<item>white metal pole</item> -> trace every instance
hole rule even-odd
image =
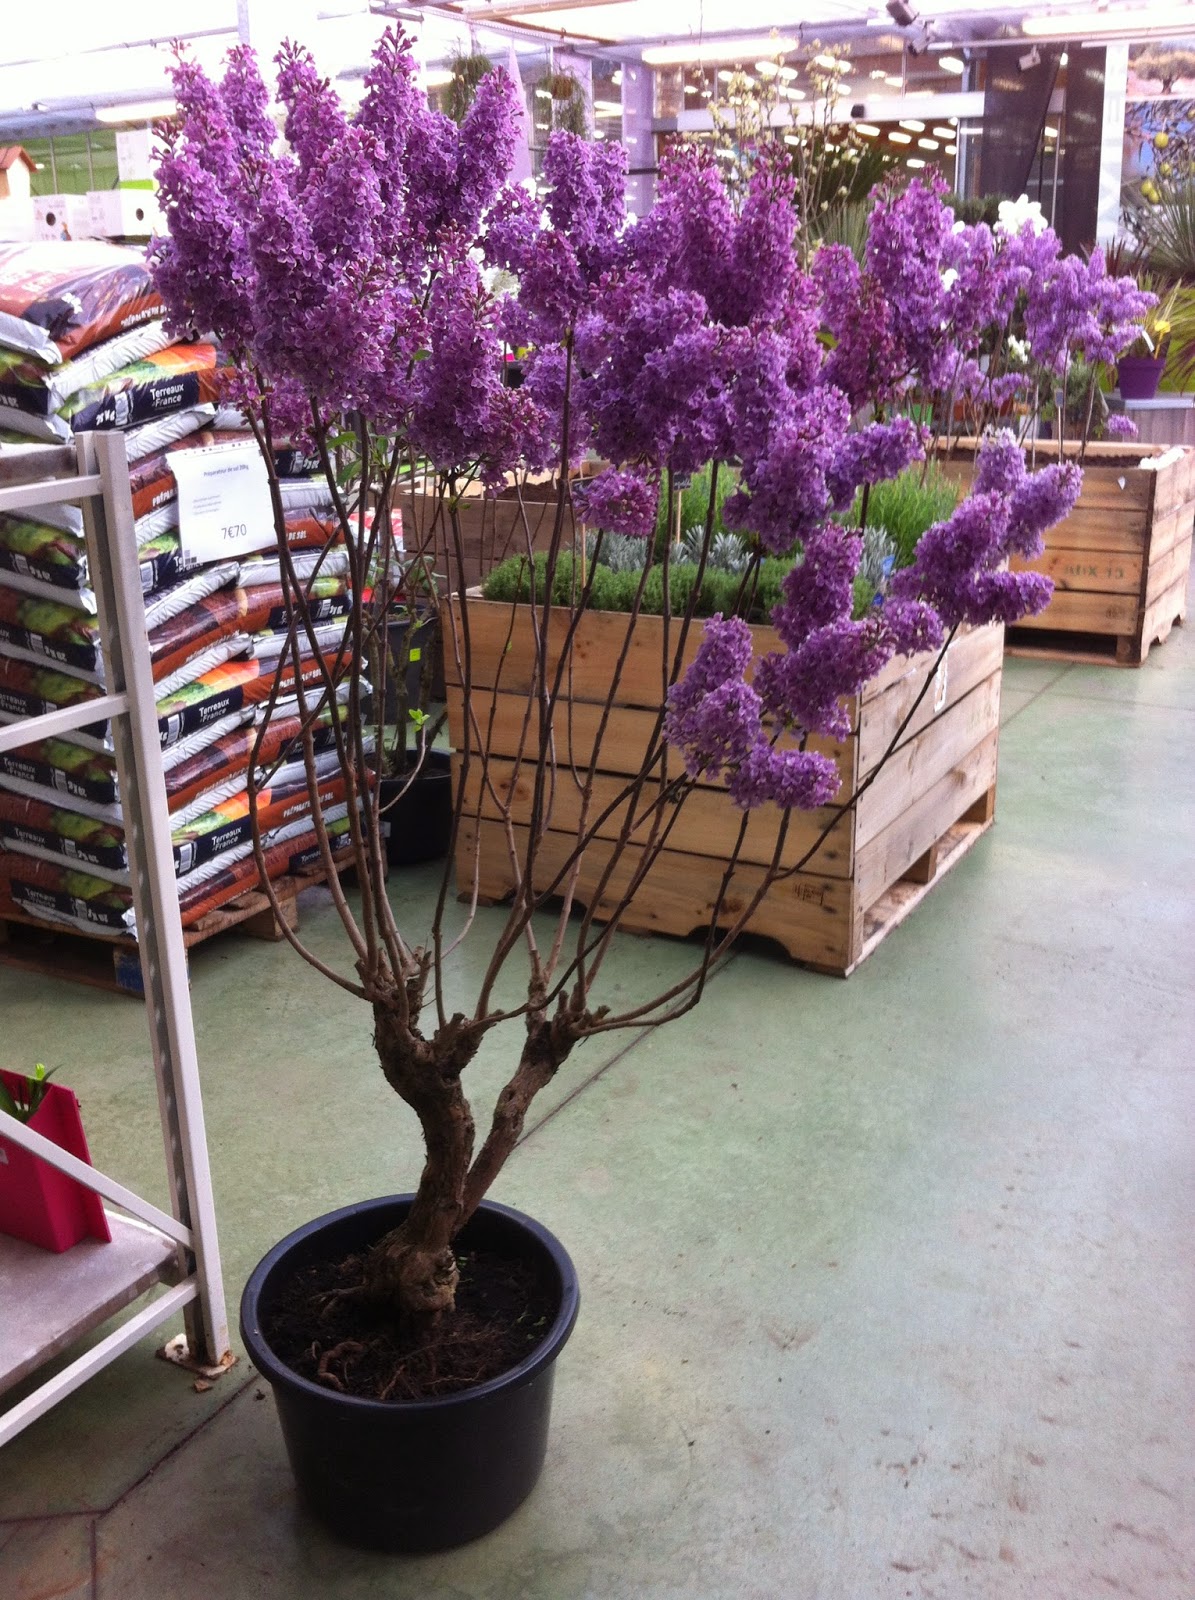
[[[113,724],[137,932],[176,1217],[192,1229],[199,1288],[199,1327],[188,1317],[188,1335],[193,1355],[218,1366],[228,1352],[228,1333],[190,1000],[186,950],[181,925],[151,665],[138,567],[133,513],[123,434],[102,432],[79,436],[80,471],[101,473],[102,507],[94,499],[83,502],[90,568],[95,573],[101,637],[109,690],[128,694],[129,712]]]

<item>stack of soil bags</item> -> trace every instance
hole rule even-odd
[[[180,542],[177,485],[171,466],[176,453],[246,438],[214,427],[219,385],[218,352],[208,343],[173,344],[163,331],[161,306],[139,253],[101,244],[63,242],[0,248],[0,439],[62,441],[85,429],[118,428],[126,433],[140,574],[156,692],[183,926],[258,884],[248,789],[250,761],[268,702],[276,702],[257,757],[257,824],[271,878],[285,876],[319,859],[299,735],[296,678],[318,694],[324,680],[314,654],[295,664],[284,651],[286,614],[273,526],[261,529],[261,552],[243,559],[189,565]],[[114,936],[135,933],[121,805],[109,726],[101,719],[64,739],[46,740],[0,756],[0,907]],[[96,698],[106,685],[94,586],[79,508],[56,503],[17,515],[0,514],[0,723]],[[345,551],[336,547],[330,497],[316,460],[300,449],[285,448],[276,455],[295,566],[310,581],[319,650],[334,660],[341,648],[349,599]],[[314,733],[321,808],[333,834],[347,830],[347,805],[335,758],[333,712],[328,710]]]

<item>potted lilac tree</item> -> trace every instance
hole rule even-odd
[[[278,59],[286,145],[279,149],[267,93],[250,52],[235,50],[220,85],[186,61],[174,73],[179,119],[168,129],[158,175],[170,234],[155,246],[157,280],[175,322],[215,330],[237,370],[235,389],[270,469],[279,435],[309,439],[325,468],[354,585],[341,648],[321,656],[274,495],[290,621],[286,657],[312,662],[317,679],[298,673],[304,729],[332,704],[358,898],[342,890],[318,804],[312,736],[301,740],[347,960],[336,968],[284,929],[300,956],[362,1002],[362,1046],[421,1124],[427,1154],[414,1193],[345,1208],[285,1239],[255,1270],[242,1303],[242,1334],[274,1393],[302,1495],[337,1532],[385,1549],[442,1548],[492,1528],[530,1492],[542,1464],[554,1362],[577,1316],[576,1280],[562,1247],[537,1224],[487,1199],[537,1096],[589,1038],[673,1020],[699,1003],[707,979],[782,873],[783,833],[794,811],[824,807],[827,827],[854,804],[869,777],[845,792],[824,743],[841,732],[841,702],[898,655],[930,652],[929,672],[904,721],[913,718],[956,627],[1015,617],[1049,599],[1049,580],[1005,570],[1009,550],[1029,547],[1078,494],[1079,469],[1062,463],[1029,475],[1016,443],[996,438],[980,453],[973,495],[928,534],[881,604],[855,615],[853,584],[864,541],[842,515],[864,486],[893,475],[924,452],[924,431],[866,377],[872,344],[826,333],[822,289],[797,266],[792,176],[762,158],[737,216],[708,163],[682,156],[657,213],[627,225],[622,151],[558,134],[545,160],[546,212],[505,179],[514,146],[515,91],[500,72],[484,79],[460,127],[428,109],[404,38],[389,32],[378,47],[359,108],[347,114],[304,51],[286,46]],[[518,888],[508,908],[481,911],[475,889],[455,911],[447,864],[429,927],[415,927],[400,884],[388,890],[373,770],[365,668],[394,583],[376,581],[379,541],[403,470],[419,464],[434,475],[443,547],[405,553],[456,576],[445,644],[469,708],[475,657],[464,590],[460,498],[477,481],[496,491],[531,466],[555,468],[555,517],[530,602],[536,639],[519,699],[528,818],[507,828]],[[658,493],[712,460],[739,475],[731,515],[751,545],[755,573],[768,551],[798,548],[773,615],[778,647],[756,661],[750,631],[734,616],[698,621],[701,576],[673,601],[668,540],[644,559],[599,668],[613,688],[643,648],[637,620],[661,595],[656,707],[640,725],[639,761],[614,802],[595,794],[606,718],[598,705],[590,764],[562,766],[555,746],[601,561],[572,560],[577,515],[604,540],[645,538],[655,523]],[[720,785],[742,834],[765,809],[779,813],[777,853],[750,893],[729,904],[734,852],[691,971],[647,1002],[603,994],[603,964],[626,908],[698,786]],[[927,257],[896,298],[902,359],[931,361],[942,346],[942,273]],[[481,1127],[464,1082],[483,1042],[500,1029],[511,1038],[511,1071]],[[490,783],[485,719],[469,710],[457,746],[456,835],[466,786]],[[584,910],[577,890],[587,845],[615,814],[619,844]],[[544,875],[552,795],[568,786],[578,800],[574,836]],[[464,937],[484,939],[489,958],[475,997],[458,994],[450,957]],[[517,290],[496,297],[482,279],[486,258],[515,274]],[[520,388],[501,382],[506,347],[530,351]],[[575,495],[570,471],[595,450],[608,464]],[[700,570],[715,533],[712,512],[698,538]],[[857,427],[853,415],[872,392],[876,420]],[[519,1309],[486,1320],[491,1300]]]

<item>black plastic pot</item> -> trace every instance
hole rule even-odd
[[[420,1402],[379,1402],[342,1395],[302,1378],[278,1360],[262,1336],[261,1321],[278,1286],[297,1268],[367,1248],[400,1222],[413,1197],[406,1195],[361,1202],[316,1219],[277,1244],[254,1270],[242,1295],[240,1330],[253,1363],[272,1386],[290,1462],[303,1502],[332,1532],[357,1547],[397,1552],[427,1552],[461,1545],[496,1528],[526,1499],[540,1477],[546,1448],[555,1361],[571,1333],[580,1306],[574,1266],[560,1243],[536,1221],[497,1203],[484,1202],[460,1236],[459,1247],[488,1249],[531,1261],[559,1293],[559,1309],[543,1342],[521,1363],[502,1376],[462,1393]]]
[[[411,865],[442,858],[447,852],[451,836],[453,800],[450,757],[446,752],[428,751],[418,774],[412,782],[405,778],[385,778],[380,783],[380,802],[383,809],[382,822],[385,829],[387,858],[391,866]]]

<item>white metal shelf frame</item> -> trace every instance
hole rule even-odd
[[[0,511],[27,511],[49,503],[78,501],[82,509],[89,567],[95,589],[107,693],[80,706],[0,725],[0,752],[107,720],[112,729],[171,1200],[171,1215],[0,1111],[0,1134],[77,1179],[161,1235],[162,1265],[151,1276],[171,1286],[71,1363],[55,1373],[0,1416],[0,1446],[152,1330],[182,1310],[190,1355],[206,1367],[219,1368],[229,1360],[229,1341],[184,945],[172,857],[170,830],[124,438],[118,433],[85,434],[71,447],[33,447],[7,453],[0,490]],[[113,1305],[144,1294],[144,1261],[121,1289],[110,1284],[90,1326],[106,1319]],[[45,1360],[58,1351],[62,1340],[46,1337]],[[72,1272],[70,1250],[58,1258],[63,1274]]]

